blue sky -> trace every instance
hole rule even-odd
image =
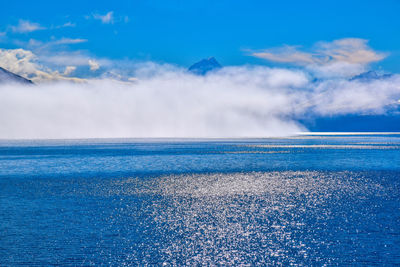
[[[81,51],[101,58],[164,62],[188,66],[202,58],[214,56],[224,65],[261,64],[271,65],[282,64],[250,56],[248,51],[256,51],[290,45],[305,50],[311,49],[313,45],[321,41],[329,42],[344,38],[359,38],[367,40],[370,47],[387,55],[384,59],[373,63],[373,67],[390,72],[400,72],[400,21],[398,17],[400,9],[400,2],[395,0],[373,1],[224,1],[220,0],[186,1],[72,1],[4,1],[0,14],[0,47],[8,49],[20,47],[33,50],[46,43],[59,41],[60,45],[50,47],[55,54],[59,51]],[[21,25],[21,20],[37,26],[37,30],[19,32],[16,27]],[[75,43],[61,44],[60,40],[82,40]],[[33,48],[34,41],[42,42]]]

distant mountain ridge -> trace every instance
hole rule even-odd
[[[1,67],[0,68],[0,84],[6,83],[10,83],[29,84],[34,84],[32,81],[21,76],[11,72]]]
[[[363,81],[368,81],[380,79],[390,78],[393,75],[391,74],[379,74],[375,71],[368,71],[355,76],[350,79],[350,81],[358,80]]]
[[[194,64],[188,68],[189,71],[195,74],[200,75],[204,75],[210,71],[222,68],[222,67],[214,57],[211,57],[207,59],[202,59],[202,60]]]

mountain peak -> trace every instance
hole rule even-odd
[[[200,61],[194,64],[188,68],[189,71],[195,74],[202,75],[204,75],[210,71],[222,68],[222,67],[214,57],[210,57],[206,59],[203,59]]]
[[[32,81],[21,76],[13,73],[1,67],[0,68],[0,83],[12,83],[29,84],[33,84],[33,82]]]
[[[368,81],[380,79],[389,78],[393,75],[389,74],[380,74],[375,71],[370,70],[372,71],[368,71],[355,76],[350,79],[350,81],[357,80],[364,81]]]

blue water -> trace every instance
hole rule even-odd
[[[29,265],[156,265],[240,265],[400,265],[400,135],[381,135],[362,135],[300,136],[288,138],[253,139],[152,139],[0,141],[0,266]]]

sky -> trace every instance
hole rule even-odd
[[[382,60],[374,63],[373,67],[389,72],[400,72],[400,21],[398,17],[400,2],[395,0],[365,1],[243,1],[213,0],[191,1],[176,0],[166,1],[87,1],[83,0],[59,1],[2,1],[0,15],[0,48],[23,48],[35,51],[39,43],[53,43],[51,47],[53,52],[66,51],[77,51],[101,58],[164,62],[188,67],[200,59],[214,56],[223,65],[262,64],[272,66],[283,64],[250,56],[252,51],[281,47],[285,45],[294,46],[304,50],[310,50],[317,43],[322,41],[327,42],[344,38],[356,38],[365,39],[374,50],[383,52],[389,55]]]
[[[0,84],[0,138],[187,137],[252,137],[289,135],[310,130],[321,131],[335,130],[400,131],[400,38],[399,1],[229,1],[225,0],[173,1],[4,1],[0,1],[0,38],[0,67],[32,80],[36,87],[7,83]],[[201,76],[188,72],[187,68],[195,62],[207,57],[215,57],[223,67]],[[354,78],[372,70],[378,74],[374,79]]]

